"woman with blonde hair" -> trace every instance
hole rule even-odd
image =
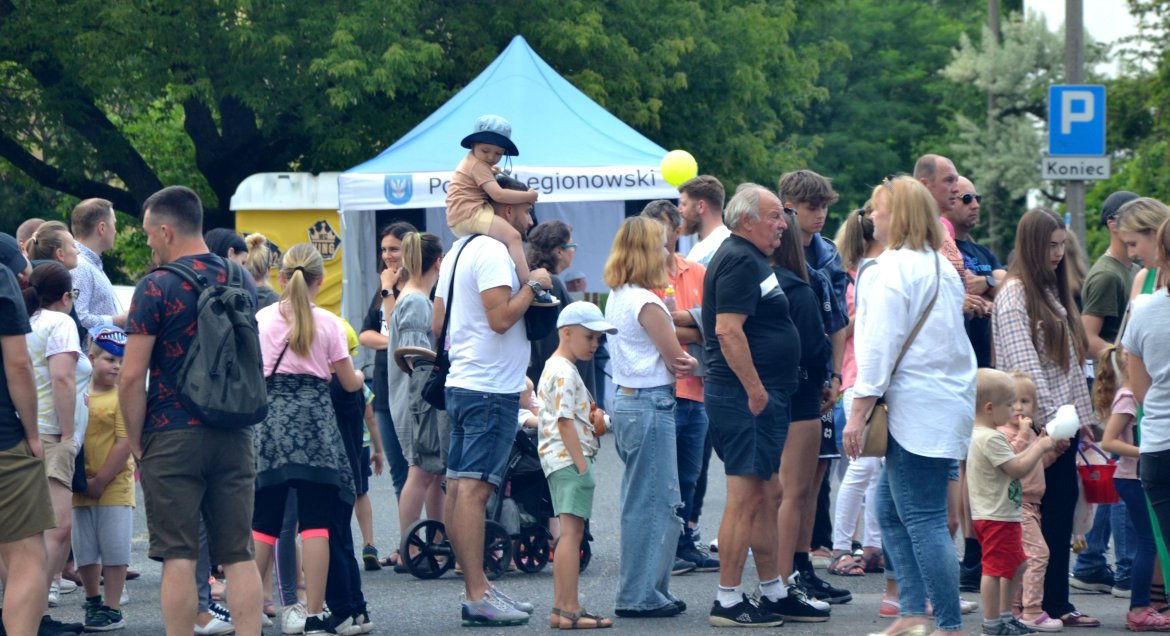
[[[25,243],[25,249],[30,260],[50,260],[59,262],[68,270],[74,269],[77,265],[77,261],[80,251],[76,246],[74,238],[65,224],[59,221],[48,221],[39,226],[33,234]]]
[[[257,233],[247,234],[244,240],[247,247],[246,257],[242,265],[252,277],[257,289],[258,309],[266,307],[278,301],[281,295],[270,286],[269,275],[272,264],[271,252],[268,246],[268,240],[263,234]]]
[[[1084,427],[1096,421],[1083,369],[1088,341],[1074,300],[1066,240],[1067,230],[1061,217],[1046,208],[1034,208],[1023,215],[1017,227],[1014,251],[1007,278],[1000,288],[992,317],[994,353],[998,368],[1007,372],[1020,371],[1031,377],[1036,387],[1037,399],[1035,420],[1039,425],[1051,421],[1060,405],[1073,404]],[[1049,617],[1061,619],[1065,626],[1093,627],[1100,624],[1098,619],[1079,613],[1069,599],[1069,545],[1078,493],[1075,452],[1067,452],[1071,444],[1062,440],[1057,447],[1057,456],[1045,470],[1046,489],[1041,501],[1041,529],[1050,552],[1050,559],[1045,574],[1042,609]]]
[[[1131,294],[1132,298],[1155,288],[1165,286],[1170,277],[1170,273],[1158,267],[1158,243],[1155,234],[1170,216],[1170,207],[1152,198],[1142,197],[1129,202],[1119,209],[1117,219],[1118,234],[1126,246],[1129,258],[1139,261],[1144,269],[1135,275]],[[1147,286],[1147,278],[1152,275],[1156,278]]]
[[[674,379],[694,373],[698,362],[684,351],[675,336],[673,323],[664,302],[650,290],[667,287],[666,258],[668,254],[664,227],[654,219],[639,216],[626,219],[617,233],[602,277],[612,290],[606,306],[606,319],[619,330],[611,338],[613,381],[618,388],[614,399],[613,423],[616,448],[625,466],[621,486],[621,543],[616,615],[628,617],[673,616],[681,611],[680,601],[668,589],[681,524],[678,512],[682,505],[678,478],[675,431]]]
[[[881,396],[888,406],[888,447],[885,455],[886,467],[879,479],[875,501],[886,550],[895,567],[899,596],[899,617],[884,634],[928,634],[927,597],[933,606],[936,635],[962,632],[958,583],[958,566],[947,522],[949,476],[958,460],[965,458],[973,424],[976,359],[968,341],[962,336],[964,288],[956,269],[938,252],[945,235],[932,195],[921,183],[910,176],[884,180],[872,193],[874,238],[887,249],[860,273],[857,283],[854,351],[858,368],[852,404],[842,441],[844,452],[855,459],[861,452],[864,425]]]
[[[360,391],[365,380],[361,372],[354,369],[348,350],[344,328],[336,315],[312,305],[324,278],[323,260],[317,250],[307,243],[293,245],[283,257],[280,274],[283,291],[280,301],[259,311],[257,317],[265,373],[268,378],[269,406],[267,418],[254,429],[253,438],[257,465],[253,529],[257,564],[262,572],[271,567],[274,546],[282,524],[285,504],[290,488],[297,491],[297,515],[303,548],[307,614],[304,633],[325,633],[324,597],[329,561],[329,527],[335,506],[328,503],[338,498],[351,506],[355,497],[355,485],[336,420],[329,385],[333,373],[347,392]]]

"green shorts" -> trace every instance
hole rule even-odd
[[[550,490],[554,512],[558,515],[563,514],[570,514],[585,519],[590,518],[592,510],[595,485],[594,475],[592,470],[593,458],[587,457],[587,469],[584,475],[578,473],[577,469],[573,464],[555,471],[547,477]]]

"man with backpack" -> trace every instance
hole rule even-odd
[[[263,418],[266,400],[254,320],[240,317],[253,315],[257,297],[253,281],[238,266],[210,253],[202,237],[202,203],[188,187],[172,186],[155,193],[144,202],[143,228],[160,267],[137,284],[127,322],[128,337],[118,390],[130,445],[139,462],[150,539],[149,558],[163,562],[161,604],[167,636],[190,635],[196,614],[195,563],[198,555],[200,514],[206,519],[211,560],[224,566],[230,585],[229,605],[237,634],[260,636],[261,585],[254,559],[251,532],[255,471],[251,425]]]

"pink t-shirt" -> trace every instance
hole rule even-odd
[[[844,342],[844,350],[842,364],[842,375],[841,390],[849,389],[855,384],[858,371],[854,348],[854,337],[851,330]],[[857,269],[847,272],[849,276],[845,294],[848,315],[851,321],[855,314],[855,282],[857,274]]]
[[[331,365],[348,357],[345,333],[338,317],[326,310],[314,306],[312,310],[315,324],[315,334],[309,356],[303,357],[289,348],[281,360],[278,373],[291,375],[300,374],[315,376],[329,382],[332,375]],[[262,351],[265,376],[272,374],[274,364],[284,348],[291,329],[289,321],[279,309],[286,303],[278,302],[261,309],[257,314],[260,342]]]
[[[1130,389],[1123,387],[1116,392],[1111,408],[1111,414],[1124,414],[1129,416],[1129,421],[1119,436],[1119,440],[1134,446],[1134,430],[1138,407],[1135,396]],[[1137,471],[1138,458],[1124,456],[1120,456],[1118,460],[1114,478],[1139,479]]]

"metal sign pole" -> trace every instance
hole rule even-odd
[[[1065,23],[1066,27],[1065,58],[1066,84],[1081,84],[1084,80],[1084,48],[1083,43],[1084,33],[1082,0],[1066,0]],[[1071,180],[1066,183],[1066,208],[1071,218],[1071,230],[1078,238],[1082,247],[1086,247],[1085,194],[1085,182],[1080,180]]]

